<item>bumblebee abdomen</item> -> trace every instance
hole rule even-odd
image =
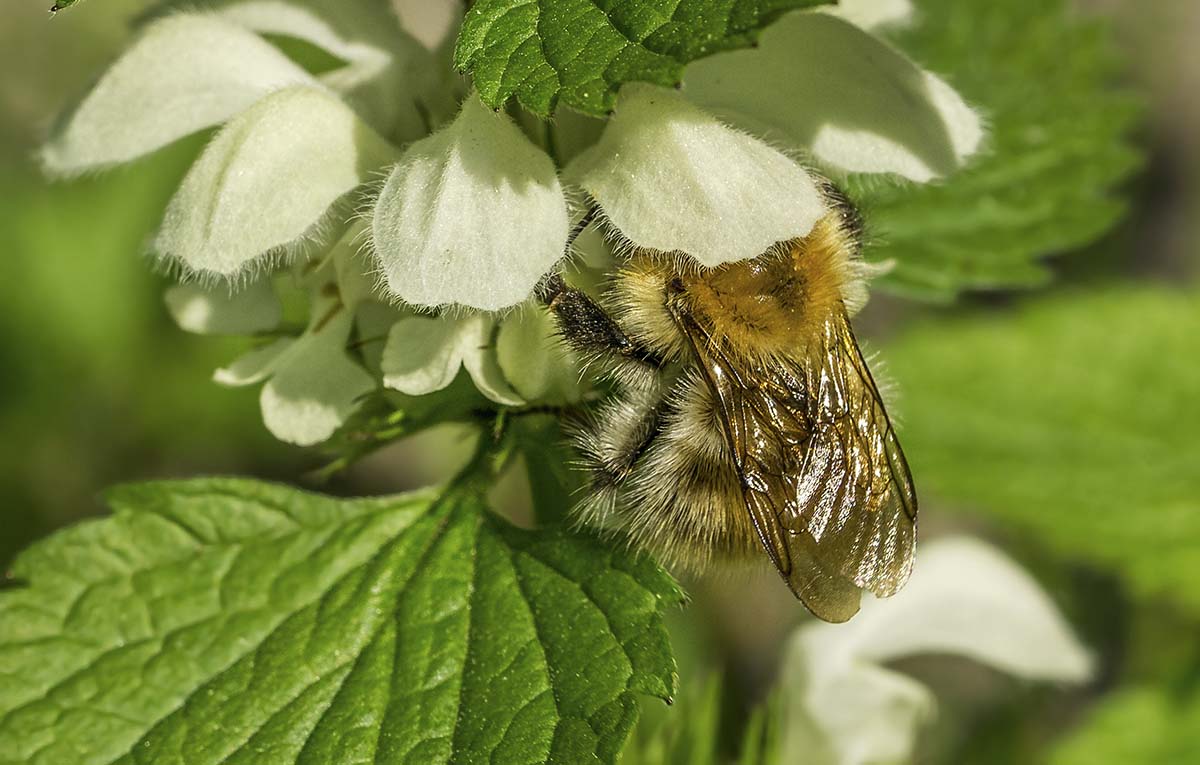
[[[634,401],[609,406],[581,436],[585,466],[592,476],[592,487],[578,510],[584,522],[624,533],[634,544],[648,549],[665,562],[699,572],[714,563],[742,560],[761,555],[761,547],[744,506],[738,474],[730,456],[711,393],[697,374],[684,374],[662,400],[644,413],[642,423],[651,423],[641,440],[629,436],[641,426],[631,426],[627,414],[638,409]],[[628,466],[625,470],[613,470],[613,465]]]

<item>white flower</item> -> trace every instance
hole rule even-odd
[[[315,82],[311,76],[262,38],[220,18],[189,14],[165,18],[147,26],[136,41],[85,97],[42,151],[45,167],[56,173],[73,174],[135,159],[192,133],[222,123],[274,90],[293,84]]]
[[[815,624],[802,628],[791,643],[783,674],[784,716],[783,762],[802,761],[816,765],[868,765],[872,763],[911,761],[918,726],[930,718],[937,704],[930,691],[919,683],[882,665],[903,657],[924,654],[950,654],[963,656],[1021,678],[1063,683],[1084,683],[1091,675],[1092,660],[1047,595],[1028,574],[994,548],[968,537],[935,541],[921,553],[910,582],[898,594],[886,600],[868,599],[854,620],[844,625]]]
[[[305,239],[323,220],[329,208],[396,156],[395,150],[340,100],[323,89],[296,85],[267,96],[227,124],[194,165],[168,207],[155,244],[156,251],[195,272],[228,277],[237,276],[262,255],[281,250]]]
[[[806,235],[826,211],[815,181],[798,163],[761,141],[723,125],[670,90],[635,83],[622,89],[620,103],[600,141],[573,161],[567,174],[599,203],[609,222],[640,247],[666,252],[683,251],[707,266],[756,257],[778,242]]]
[[[444,80],[438,74],[431,53],[400,25],[384,3],[357,0],[174,0],[161,9],[190,18],[195,10],[202,9],[207,16],[225,20],[256,34],[303,40],[345,63],[315,78],[347,100],[362,117],[391,140],[401,142],[416,139],[426,132],[422,109],[444,112]]]
[[[457,90],[443,59],[404,30],[386,6],[366,0],[207,0],[201,12],[181,12],[150,23],[137,43],[100,81],[44,152],[47,164],[67,173],[127,160],[196,130],[236,118],[206,151],[172,204],[155,247],[194,272],[238,276],[265,254],[292,251],[318,231],[336,202],[398,156],[374,210],[373,236],[381,275],[392,299],[423,306],[454,304],[492,311],[521,303],[560,256],[568,216],[553,162],[505,116],[491,113],[471,96],[451,124],[402,153],[386,142],[419,136],[425,114],[437,119]],[[575,159],[567,175],[600,204],[610,223],[637,246],[688,253],[707,266],[754,256],[778,241],[805,235],[824,211],[814,180],[781,147],[833,171],[893,173],[924,182],[955,168],[977,149],[983,133],[978,118],[948,86],[854,23],[874,27],[907,19],[912,7],[904,0],[881,3],[852,0],[834,12],[792,12],[764,31],[757,49],[726,52],[695,61],[684,72],[682,96],[638,83],[626,87],[602,139]],[[259,35],[301,38],[346,63],[318,76],[305,72]],[[433,16],[437,27],[426,41],[438,46],[457,14],[449,6]],[[399,13],[416,16],[412,3],[402,2]]]
[[[763,32],[758,48],[730,52],[694,62],[686,70],[683,89],[688,98],[737,126],[806,153],[818,164],[832,172],[893,173],[921,183],[950,173],[978,150],[984,134],[980,119],[944,81],[927,72],[892,47],[844,19],[826,13],[806,12],[789,14]]]
[[[243,356],[228,367],[218,370],[213,378],[223,385],[238,386],[264,382],[260,397],[264,422],[274,436],[283,441],[303,446],[314,445],[328,439],[357,407],[361,398],[376,388],[375,379],[348,356],[345,347],[353,321],[354,313],[338,303],[335,297],[314,300],[312,318],[306,331],[298,338],[284,338]]]
[[[497,362],[494,351],[495,319],[481,314],[475,313],[459,318],[411,317],[398,322],[390,332],[382,359],[383,382],[386,387],[411,395],[422,395],[444,389],[453,381],[461,368],[465,368],[480,392],[496,403],[515,406],[525,402],[506,380]]]
[[[317,444],[329,438],[355,410],[363,396],[378,388],[375,378],[347,353],[347,342],[354,328],[357,307],[373,297],[369,285],[362,276],[363,268],[356,243],[361,237],[361,227],[352,227],[334,247],[326,264],[306,280],[313,296],[307,326],[299,337],[283,337],[252,351],[214,374],[215,382],[230,386],[241,386],[264,382],[260,397],[263,419],[268,429],[280,440],[304,446]]]
[[[203,153],[174,198],[154,247],[158,253],[195,272],[224,277],[239,276],[268,253],[290,251],[325,224],[331,205],[395,160],[400,153],[388,140],[416,137],[420,103],[433,89],[429,51],[402,31],[389,11],[368,0],[332,0],[210,0],[203,11],[180,12],[152,22],[68,117],[42,152],[45,166],[59,173],[76,173],[134,159],[189,134],[232,120]],[[301,68],[257,33],[280,34],[309,41],[348,63],[317,78]],[[403,104],[410,116],[400,115],[395,104]]]
[[[552,159],[531,143],[507,116],[493,112],[472,95],[452,124],[409,148],[389,176],[373,212],[373,243],[388,290],[409,304],[424,306],[456,304],[487,310],[505,308],[524,301],[542,276],[562,257],[569,230],[567,207]]]
[[[403,29],[386,4],[362,0],[188,0],[166,5],[167,14],[146,24],[135,42],[68,117],[43,151],[44,164],[55,173],[73,174],[132,160],[197,131],[224,125],[199,157],[170,203],[153,247],[158,255],[207,280],[172,288],[165,297],[174,319],[186,330],[211,334],[252,334],[273,329],[280,321],[280,306],[263,271],[281,262],[280,253],[332,264],[297,268],[313,286],[309,326],[300,336],[280,339],[243,357],[215,375],[224,385],[263,382],[263,420],[280,439],[307,445],[326,439],[354,409],[360,396],[379,385],[345,349],[354,327],[404,315],[378,304],[398,297],[374,292],[373,266],[356,255],[362,227],[345,228],[359,201],[354,193],[402,156],[396,144],[429,133],[428,120],[444,120],[454,113],[457,87],[452,69]],[[303,39],[344,63],[318,76],[303,70],[262,35]],[[494,351],[469,361],[486,393],[508,404],[521,401],[499,374]],[[525,143],[515,155],[523,164],[540,161],[540,182],[549,185],[564,221],[565,204],[550,160],[517,134]],[[556,242],[527,237],[518,244],[538,246],[541,266],[524,280],[536,280],[562,252],[566,223]],[[382,341],[361,355],[378,361]],[[507,270],[485,283],[497,290]],[[509,172],[518,191],[525,185]],[[501,124],[489,111],[485,122]]]
[[[798,12],[787,15],[763,32],[758,48],[726,52],[698,60],[686,67],[680,94],[635,83],[622,88],[616,111],[599,143],[573,160],[566,173],[598,203],[612,226],[635,245],[653,250],[685,252],[708,266],[757,256],[776,242],[806,235],[825,210],[805,169],[775,146],[805,157],[829,173],[891,173],[922,183],[954,170],[978,149],[983,133],[979,117],[943,82],[879,39],[842,18],[822,12]],[[895,22],[905,15],[903,7],[878,16],[861,7],[850,7],[846,15],[873,23]]]

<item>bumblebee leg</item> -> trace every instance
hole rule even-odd
[[[633,360],[657,369],[663,365],[661,358],[627,336],[614,319],[586,294],[568,285],[556,270],[547,275],[535,290],[536,297],[555,315],[561,333],[569,345],[586,356],[613,356],[620,360]],[[592,205],[569,233],[565,250],[569,252],[577,238],[594,223],[599,213],[598,207]]]
[[[589,355],[614,355],[622,359],[637,361],[655,368],[663,366],[663,360],[657,354],[631,339],[608,313],[585,293],[568,285],[559,273],[552,273],[545,278],[537,288],[537,297],[555,316],[563,337],[576,350]]]

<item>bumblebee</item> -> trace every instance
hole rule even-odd
[[[598,302],[554,274],[540,285],[538,295],[555,317],[563,340],[612,379],[615,392],[572,429],[589,480],[575,513],[583,523],[624,533],[667,563],[696,569],[762,555],[763,550],[796,596],[819,618],[838,623],[857,613],[862,589],[884,598],[896,592],[909,578],[915,549],[917,505],[911,474],[848,317],[864,302],[861,222],[850,202],[830,187],[827,213],[806,237],[783,243],[754,259],[706,269],[685,256],[642,251],[626,243],[617,272]]]

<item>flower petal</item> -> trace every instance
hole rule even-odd
[[[952,653],[962,655],[1019,677],[1081,683],[1091,675],[1091,659],[1049,597],[1029,575],[992,546],[970,538],[952,538],[931,545],[918,562],[919,569],[905,589],[887,601],[878,601],[863,609],[856,621],[853,636],[844,630],[837,641],[858,657],[881,663],[916,653]]]
[[[228,366],[215,371],[213,378],[218,384],[230,387],[239,387],[258,383],[267,379],[274,371],[281,358],[296,341],[296,338],[289,337],[276,340],[269,344],[247,352]]]
[[[960,654],[1022,678],[1078,683],[1089,677],[1091,660],[1049,598],[1027,574],[991,546],[966,538],[937,541],[919,557],[911,580],[901,592],[887,600],[869,599],[853,621],[843,625],[814,624],[797,632],[784,668],[785,715],[784,760],[802,759],[815,765],[853,765],[872,762],[905,762],[911,759],[919,724],[932,715],[934,699],[928,690],[900,673],[878,666],[904,656],[931,654]]]
[[[165,4],[165,8],[197,7],[252,31],[279,37],[291,37],[308,42],[345,61],[354,62],[377,60],[391,56],[390,50],[404,35],[386,5],[372,0],[199,0],[173,0]]]
[[[781,677],[783,691],[782,762],[802,762],[806,765],[865,765],[877,763],[911,763],[920,727],[936,715],[936,697],[925,686],[897,672],[868,664],[855,664],[842,668],[835,683],[814,677],[813,657],[807,654],[799,661],[798,649],[793,648],[786,661]]]
[[[575,401],[579,399],[580,389],[578,368],[565,345],[558,339],[558,331],[554,321],[546,309],[531,307],[506,318],[501,325],[496,342],[496,357],[503,375],[517,394],[527,401],[543,400],[562,401]]]
[[[392,171],[380,195],[373,214],[373,240],[382,275],[391,294],[411,304],[425,306],[456,304],[487,310],[502,309],[525,300],[541,277],[562,257],[568,232],[567,208],[553,162],[521,133],[506,115],[493,113],[475,96],[468,98],[457,118],[445,129],[412,145]]]
[[[394,149],[333,95],[313,87],[297,86],[269,95],[227,125],[192,168],[170,204],[155,244],[158,253],[175,259],[192,271],[228,276],[240,273],[250,262],[269,251],[293,244],[310,233],[334,202],[359,185],[394,156]]]
[[[495,320],[487,315],[478,314],[465,318],[461,324],[459,346],[459,352],[464,367],[481,393],[490,400],[506,406],[518,406],[525,403],[521,396],[514,390],[504,375],[498,362],[493,340],[495,333]]]
[[[269,279],[261,279],[236,292],[227,288],[206,289],[196,284],[183,284],[171,287],[166,292],[164,298],[171,316],[184,331],[210,335],[248,335],[273,329],[281,321],[282,307]]]
[[[801,166],[765,143],[726,126],[671,91],[638,83],[623,87],[616,111],[599,142],[568,165],[567,177],[591,195],[614,226],[637,246],[665,252],[684,251],[708,267],[758,256],[778,242],[807,235],[826,210],[815,181]]]
[[[280,440],[302,446],[310,446],[327,440],[359,405],[359,399],[377,387],[374,378],[346,354],[345,346],[353,323],[353,313],[343,308],[329,319],[332,301],[319,301],[314,307],[314,320],[307,332],[292,344],[273,366],[273,373],[261,392],[260,401],[264,422],[272,434]]]
[[[203,0],[201,7],[245,28],[262,34],[299,39],[317,46],[346,63],[320,76],[322,82],[345,96],[367,121],[390,138],[400,141],[412,140],[427,132],[414,96],[430,69],[430,54],[420,43],[403,30],[386,4],[371,0]],[[167,7],[196,7],[196,0],[173,0]]]
[[[460,318],[435,318],[413,317],[399,322],[391,329],[382,359],[383,381],[385,386],[410,395],[423,395],[444,389],[454,380],[461,368],[465,367],[476,386],[486,397],[498,403],[515,406],[524,403],[505,378],[496,360],[492,340],[495,324],[491,317],[476,313]]]
[[[901,26],[910,22],[914,14],[914,8],[911,0],[839,0],[838,4],[821,10],[837,16],[865,30],[873,30],[883,27]]]
[[[271,91],[297,83],[313,82],[311,76],[263,39],[232,24],[206,15],[180,14],[150,24],[127,52],[109,69],[42,150],[42,159],[48,170],[58,173],[75,173],[132,160],[197,131],[224,122]]]
[[[984,134],[980,119],[947,83],[922,69],[889,45],[845,20],[826,13],[801,12],[788,15],[762,33],[758,49],[727,52],[694,62],[684,72],[684,92],[688,98],[739,126],[809,151],[817,161],[834,169],[852,172],[895,173],[920,183],[950,173],[978,150]]]
[[[385,386],[409,395],[423,395],[444,389],[455,379],[461,366],[458,342],[459,325],[456,320],[444,317],[435,318],[413,317],[396,322],[389,333],[382,360],[383,382]]]

